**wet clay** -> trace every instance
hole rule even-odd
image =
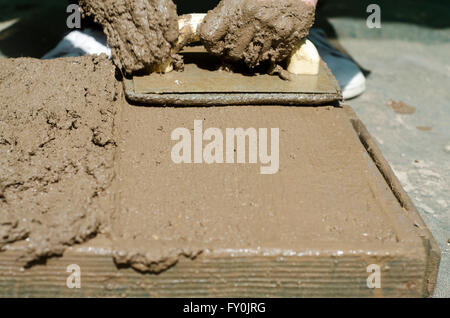
[[[428,126],[418,126],[416,127],[419,131],[428,132],[429,132],[433,130],[433,128]]]
[[[200,28],[200,36],[204,45],[209,52],[222,58],[227,62],[234,63],[242,60],[248,67],[253,68],[258,66],[265,61],[269,61],[275,64],[283,62],[291,53],[296,43],[307,36],[315,18],[315,8],[298,0],[288,0],[284,1],[274,0],[222,0],[216,8],[209,12]]]
[[[30,59],[0,59],[0,249],[9,243],[24,240],[25,250],[21,257],[21,264],[26,265],[50,256],[62,255],[67,246],[82,242],[96,235],[100,231],[103,212],[112,210],[110,203],[106,198],[106,192],[113,178],[113,159],[116,142],[113,136],[114,117],[117,109],[117,95],[120,91],[115,78],[115,68],[106,56],[60,59],[49,62]]]
[[[211,251],[247,255],[295,253],[339,245],[339,249],[344,251],[365,246],[396,246],[395,250],[403,250],[399,245],[409,241],[416,242],[418,256],[422,247],[412,223],[407,217],[377,168],[358,139],[343,109],[330,107],[235,106],[230,107],[195,108],[123,107],[121,116],[117,178],[121,186],[111,224],[115,259],[117,264],[129,266],[142,272],[160,273],[181,261],[196,259]],[[171,140],[171,133],[179,127],[186,128],[193,134],[194,120],[202,121],[204,129],[217,128],[224,132],[228,128],[280,128],[279,172],[272,175],[260,175],[260,164],[175,164],[171,158],[171,151],[176,142]]]
[[[350,120],[346,109],[338,107],[243,106],[190,108],[158,107],[137,107],[125,103],[121,84],[115,80],[115,66],[103,56],[61,59],[46,61],[27,59],[0,59],[0,249],[0,292],[0,296],[11,292],[23,295],[25,288],[41,295],[56,290],[71,293],[60,274],[70,264],[79,264],[86,273],[81,291],[100,290],[103,296],[109,291],[126,292],[152,291],[157,295],[283,296],[342,295],[426,295],[433,291],[439,260],[438,249],[431,250],[430,244],[435,244],[411,202],[405,199],[400,183],[376,153],[376,146],[356,119]],[[172,131],[182,127],[194,134],[193,124],[200,120],[204,129],[215,128],[223,132],[228,128],[279,128],[279,170],[276,174],[262,175],[259,164],[177,164],[172,161]],[[383,291],[366,289],[367,267],[371,264],[380,264],[387,274],[383,281]],[[63,255],[62,265],[55,259],[49,260],[47,266],[32,266],[50,257]],[[141,275],[124,267],[137,270],[161,275]],[[24,272],[16,269],[29,264]],[[75,254],[78,248],[85,254]]]
[[[161,64],[171,58],[176,61],[175,66],[181,69],[180,57],[173,52],[179,34],[178,25],[178,17],[175,4],[170,0],[114,0],[110,1],[96,0],[81,0],[80,5],[85,15],[94,17],[95,21],[103,26],[104,31],[108,38],[108,43],[111,48],[114,62],[124,74],[129,75],[136,73],[149,73],[153,66]]]
[[[405,115],[411,115],[415,113],[416,109],[416,108],[407,104],[402,101],[396,101],[390,100],[388,103],[388,105],[395,113]]]

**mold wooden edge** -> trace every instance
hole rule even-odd
[[[299,94],[277,93],[270,94],[268,93],[260,93],[256,94],[250,93],[215,93],[163,94],[138,94],[127,91],[126,95],[128,102],[136,106],[140,106],[149,107],[153,106],[182,107],[202,106],[206,107],[233,106],[253,106],[258,107],[267,105],[294,106],[303,106],[307,107],[328,105],[334,103],[338,99],[338,95],[334,94]]]
[[[346,111],[353,126],[361,142],[379,170],[388,185],[404,210],[408,212],[408,217],[410,217],[420,229],[419,234],[422,239],[428,258],[427,267],[425,275],[425,279],[427,283],[425,293],[427,297],[432,297],[437,281],[441,256],[441,251],[432,234],[423,220],[408,194],[404,190],[399,180],[395,174],[376,143],[363,123],[350,106],[343,105],[344,110]]]
[[[200,256],[195,262],[182,258],[177,265],[160,275],[143,274],[128,268],[118,269],[112,260],[111,254],[106,253],[96,254],[91,252],[74,249],[66,252],[63,257],[49,259],[45,265],[38,265],[23,272],[15,266],[18,252],[10,251],[5,254],[0,265],[0,297],[423,297],[423,274],[424,264],[422,260],[408,257],[365,255],[349,255],[341,257],[321,256],[289,256],[285,257],[273,256],[236,256],[211,254]],[[375,264],[380,262],[389,266],[388,276],[383,278],[382,289],[370,289],[366,286],[368,275],[366,271],[367,264]],[[70,274],[65,270],[69,264],[78,264],[81,270],[81,289],[68,289],[65,282]],[[405,266],[410,267],[408,271],[404,270]]]
[[[138,106],[175,106],[177,107],[184,106],[188,107],[193,106],[248,106],[253,105],[257,106],[270,105],[303,106],[316,106],[336,104],[343,100],[342,91],[336,79],[325,62],[321,59],[321,70],[324,71],[328,79],[332,84],[334,88],[334,93],[303,93],[299,92],[295,93],[217,93],[210,92],[200,93],[175,93],[157,94],[159,93],[140,94],[135,92],[133,79],[123,78],[123,86],[127,101]]]

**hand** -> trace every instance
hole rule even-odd
[[[222,0],[216,8],[208,13],[200,29],[200,36],[204,45],[209,52],[220,57],[229,62],[243,61],[250,67],[256,67],[266,60],[276,64],[282,62],[290,55],[296,44],[306,37],[314,21],[316,0]]]
[[[178,40],[178,18],[175,4],[170,0],[112,0],[108,1],[100,0],[80,0],[80,5],[85,15],[93,16],[96,22],[101,24],[108,38],[108,43],[112,50],[113,59],[118,68],[128,75],[143,71],[147,72],[154,67],[165,63],[173,54],[172,49]]]

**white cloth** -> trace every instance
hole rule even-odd
[[[76,57],[90,54],[95,55],[105,54],[111,57],[111,49],[107,47],[106,36],[102,32],[89,29],[86,29],[81,31],[73,31],[66,35],[60,43],[52,50],[43,56],[42,59],[51,59],[63,57]]]
[[[344,99],[350,99],[361,95],[366,89],[366,80],[363,74],[357,65],[347,56],[336,49],[331,44],[326,38],[325,32],[321,29],[316,28],[312,28],[308,37],[310,41],[314,43],[322,59],[325,61],[341,87]]]

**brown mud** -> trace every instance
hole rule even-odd
[[[204,255],[216,254],[235,263],[234,255],[239,255],[251,262],[251,257],[302,255],[318,256],[335,255],[345,257],[357,254],[363,258],[380,251],[389,256],[418,264],[417,287],[426,284],[424,277],[428,249],[421,237],[420,224],[400,202],[358,137],[345,109],[338,107],[310,107],[252,106],[185,108],[132,106],[125,101],[121,85],[116,79],[114,65],[103,56],[42,61],[29,59],[0,59],[0,248],[8,252],[17,246],[22,247],[20,260],[23,265],[32,265],[51,256],[60,256],[70,246],[85,242],[97,235],[108,241],[116,265],[130,267],[141,272],[159,273],[168,271],[177,264],[190,261],[199,262]],[[279,128],[279,171],[271,175],[261,175],[260,164],[177,164],[171,160],[172,146],[171,133],[178,128],[185,128],[193,134],[194,120],[201,120],[204,132],[207,128],[215,128],[223,132],[228,128]]]
[[[158,108],[126,107],[122,109],[120,124],[119,154],[117,175],[120,182],[120,192],[117,196],[116,211],[112,218],[112,225],[116,262],[123,265],[127,264],[140,271],[160,272],[175,264],[182,258],[194,258],[206,250],[277,249],[281,251],[295,251],[316,244],[332,245],[338,242],[343,250],[351,248],[356,241],[362,244],[395,244],[398,237],[412,237],[415,229],[411,226],[406,230],[394,227],[395,223],[387,211],[392,211],[392,215],[403,215],[401,208],[357,138],[343,109],[328,107],[317,108],[269,106],[241,106],[212,108]],[[280,171],[273,175],[260,175],[260,164],[174,164],[171,160],[172,145],[171,132],[180,126],[192,130],[195,119],[202,120],[204,129],[212,127],[222,130],[233,127],[280,128]]]
[[[433,128],[428,126],[418,126],[416,127],[419,131],[428,132],[429,132],[433,130]]]
[[[0,59],[0,249],[9,243],[26,239],[26,251],[21,259],[24,265],[50,256],[62,255],[66,247],[87,240],[101,230],[102,217],[112,209],[110,203],[106,198],[106,192],[114,177],[113,165],[116,141],[113,135],[114,118],[118,107],[117,100],[119,92],[115,76],[115,68],[105,56],[42,61],[31,59]]]
[[[395,113],[405,115],[411,115],[415,113],[416,112],[416,108],[407,104],[402,101],[396,101],[390,100],[388,103],[388,105]]]
[[[307,36],[314,22],[315,14],[315,8],[298,0],[279,1],[275,0],[222,0],[217,7],[209,12],[200,28],[200,36],[204,45],[209,52],[222,58],[227,62],[235,62],[242,61],[248,66],[252,68],[259,66],[262,62],[269,62],[276,64],[283,62],[291,53],[297,43]]]
[[[105,1],[101,0],[80,0],[80,5],[85,15],[92,16],[97,23],[101,24],[108,39],[108,43],[111,48],[114,62],[124,74],[129,75],[136,73],[150,73],[151,68],[172,58],[176,61],[175,66],[181,69],[180,57],[173,51],[178,39],[178,17],[175,4],[170,0],[138,0],[134,1],[120,0]]]

